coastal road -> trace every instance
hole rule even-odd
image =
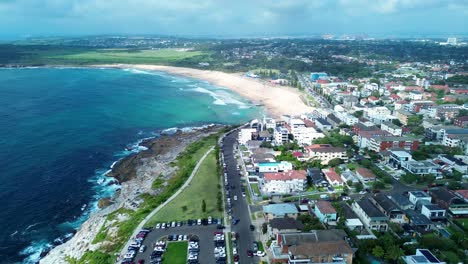
[[[190,176],[181,188],[177,191],[168,199],[162,204],[152,211],[149,215],[145,217],[135,229],[132,235],[123,248],[121,249],[120,256],[124,256],[126,253],[129,246],[133,241],[133,240],[149,219],[150,219],[160,210],[167,204],[170,202],[181,192],[188,186],[196,173],[199,167],[208,155],[214,148],[215,147],[211,147],[203,156],[198,162],[192,172]]]
[[[254,239],[254,232],[250,231],[251,220],[248,206],[246,198],[242,197],[241,184],[241,178],[237,169],[237,164],[234,155],[234,146],[237,142],[238,134],[237,130],[231,133],[230,133],[224,137],[223,144],[223,150],[224,160],[226,164],[226,171],[230,189],[230,195],[232,206],[232,219],[239,219],[239,223],[235,225],[231,225],[231,230],[239,234],[238,241],[238,247],[239,263],[245,264],[250,263],[258,263],[259,259],[256,257],[247,257],[247,250],[252,250]],[[232,198],[237,195],[237,202]]]

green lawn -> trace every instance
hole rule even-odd
[[[251,184],[252,191],[256,194],[258,195],[256,196],[261,196],[261,193],[259,189],[258,183],[251,183],[250,186]]]
[[[167,248],[167,249],[163,256],[163,264],[185,264],[187,261],[187,252],[188,244],[185,240],[180,242],[169,242]]]
[[[161,210],[148,222],[148,226],[151,226],[159,222],[176,221],[203,218],[210,216],[217,218],[222,217],[222,212],[218,211],[217,204],[217,198],[219,178],[216,172],[216,160],[215,153],[211,152],[202,163],[189,186]],[[202,202],[204,199],[206,203],[206,212],[202,213]]]
[[[463,227],[461,228],[468,232],[468,218],[464,218],[466,219],[461,219],[453,220],[458,223],[460,227]]]
[[[144,50],[130,50],[108,49],[85,51],[69,54],[52,55],[46,58],[56,61],[62,61],[65,63],[90,64],[120,63],[137,64],[141,64],[145,63],[152,64],[160,64],[172,62],[190,58],[197,56],[204,56],[208,54],[206,53],[198,51],[188,51],[177,49]]]

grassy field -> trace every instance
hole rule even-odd
[[[200,166],[189,186],[161,210],[148,222],[148,227],[159,222],[175,221],[182,220],[204,218],[211,216],[217,218],[222,217],[222,212],[218,211],[217,204],[217,195],[219,188],[219,178],[217,174],[215,153],[211,152],[206,158]],[[202,212],[202,201],[204,200],[206,204],[206,212]]]
[[[45,58],[56,63],[62,63],[66,64],[70,63],[75,64],[101,64],[114,63],[137,64],[170,64],[170,63],[202,56],[202,57],[206,56],[208,61],[208,54],[200,51],[188,51],[176,49],[143,50],[129,50],[107,49],[103,49],[101,50],[97,50],[83,51],[70,54],[62,54],[46,55]]]
[[[253,192],[256,194],[258,195],[256,196],[261,196],[261,193],[259,189],[258,183],[251,183],[251,187]]]
[[[163,256],[163,264],[185,264],[187,261],[187,250],[188,244],[185,240],[180,242],[169,242],[167,248],[167,249]]]

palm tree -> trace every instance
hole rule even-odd
[[[403,252],[403,251],[399,246],[395,244],[392,244],[386,248],[385,258],[393,263],[397,263],[398,259],[404,255]]]

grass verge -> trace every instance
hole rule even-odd
[[[218,211],[217,200],[217,194],[220,189],[219,182],[219,176],[216,169],[217,165],[215,153],[211,152],[201,164],[190,184],[174,199],[163,208],[152,218],[148,222],[148,226],[154,226],[157,222],[178,221],[193,219],[206,218],[210,216],[217,218],[222,217],[222,211]],[[202,204],[204,200],[207,208],[203,211]]]
[[[262,195],[261,194],[259,188],[258,183],[251,183],[251,186],[252,190],[258,197]]]

